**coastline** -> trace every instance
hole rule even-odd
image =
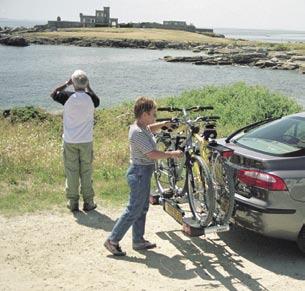
[[[0,43],[11,45],[12,42],[24,44],[24,46],[32,44],[45,45],[64,45],[69,46],[92,47],[137,48],[155,50],[169,49],[188,50],[198,54],[193,57],[177,57],[167,56],[162,59],[168,62],[186,62],[198,65],[244,65],[252,67],[265,68],[281,70],[296,70],[305,75],[305,43],[275,43],[232,39],[208,35],[183,31],[177,31],[161,29],[121,28],[90,28],[68,29],[59,29],[55,31],[34,29],[36,28],[26,29],[16,28],[0,34]]]

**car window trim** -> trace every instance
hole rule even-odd
[[[232,138],[236,135],[244,131],[245,132],[258,126],[263,124],[271,122],[275,120],[283,118],[282,117],[281,115],[280,117],[276,117],[268,118],[264,120],[259,121],[246,126],[242,128],[237,130],[228,136],[225,140],[226,143],[229,143]]]

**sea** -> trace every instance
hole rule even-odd
[[[158,50],[107,48],[103,48],[67,46],[31,45],[23,48],[0,46],[0,85],[2,89],[0,95],[0,109],[6,109],[18,106],[37,106],[52,112],[62,110],[61,106],[51,100],[50,95],[54,88],[68,80],[75,69],[82,69],[87,72],[92,88],[101,98],[101,108],[110,107],[123,102],[133,100],[138,96],[149,96],[155,98],[159,98],[178,95],[187,90],[198,89],[208,85],[224,85],[242,81],[250,85],[259,85],[264,86],[275,92],[279,92],[298,101],[301,105],[305,106],[305,76],[295,71],[278,71],[238,66],[197,66],[187,63],[166,63],[162,59],[165,55],[178,56],[189,56],[195,54],[191,51],[171,50]],[[239,38],[241,34],[231,30],[231,34]],[[23,26],[19,22],[16,26]],[[0,26],[4,26],[0,20]],[[33,26],[32,22],[29,26]]]

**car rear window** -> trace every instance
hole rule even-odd
[[[238,145],[258,151],[264,153],[274,155],[285,155],[291,153],[297,152],[304,153],[305,145],[305,118],[299,117],[287,117],[268,123],[253,129],[249,131],[238,137],[235,141]]]

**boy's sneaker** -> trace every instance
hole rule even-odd
[[[156,244],[154,243],[152,243],[148,241],[144,240],[143,242],[135,243],[133,243],[133,249],[136,250],[144,250],[151,249],[156,247]]]
[[[79,204],[78,200],[68,200],[67,203],[67,207],[71,212],[78,211],[79,211]]]
[[[107,239],[104,244],[104,245],[108,251],[110,251],[113,255],[118,256],[125,256],[126,254],[126,252],[123,252],[121,248],[118,243],[116,244],[112,243],[109,239]]]
[[[88,202],[84,202],[83,206],[83,210],[86,211],[90,211],[95,209],[96,207],[97,209],[97,205],[94,201],[90,201]]]

